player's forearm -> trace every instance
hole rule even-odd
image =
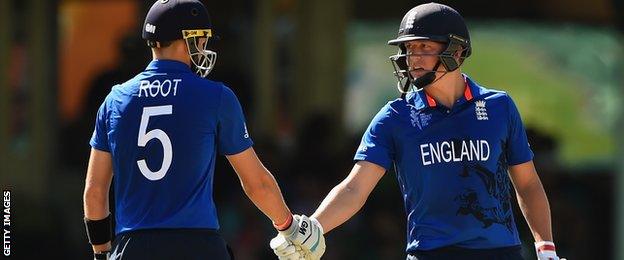
[[[87,232],[89,236],[89,240],[92,244],[97,242],[97,245],[92,245],[94,252],[98,252],[109,251],[111,247],[110,238],[110,230],[102,230],[101,225],[97,225],[101,228],[96,228],[91,221],[99,221],[103,219],[105,223],[110,223],[105,220],[109,213],[109,191],[112,179],[112,158],[110,153],[92,149],[89,161],[85,182],[85,187],[83,195],[84,205],[84,210],[85,218],[90,221],[85,221],[87,228]]]
[[[109,202],[108,204],[109,191],[108,187],[94,187],[87,184],[83,195],[84,203],[84,214],[87,219],[96,220],[103,219],[109,215]]]
[[[243,188],[246,194],[255,205],[260,210],[275,223],[283,223],[290,217],[291,213],[286,204],[277,183],[271,174],[267,171],[262,177],[261,185],[253,186],[249,186],[243,185]]]
[[[112,179],[112,158],[110,153],[101,151],[92,148],[91,151],[85,182],[85,186],[83,195],[84,209],[84,213],[86,218],[93,220],[103,219],[109,215],[109,191]]]
[[[321,224],[325,233],[326,233],[347,221],[349,219],[361,209],[365,202],[367,196],[361,194],[354,188],[349,186],[343,182],[338,185],[331,190],[313,215]]]
[[[553,241],[551,222],[551,216],[549,203],[541,182],[538,181],[524,188],[516,191],[519,205],[527,222],[535,240],[536,241],[540,241],[544,240],[549,241]]]
[[[92,220],[100,220],[106,218],[109,214],[108,195],[108,189],[91,187],[88,184],[83,195],[84,201],[84,208],[85,218]],[[93,252],[97,252],[110,251],[111,247],[111,242],[104,243],[106,244],[92,245]]]

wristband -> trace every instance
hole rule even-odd
[[[94,259],[97,260],[108,260],[110,256],[110,251],[101,251],[103,252],[98,252],[94,253]]]
[[[88,238],[90,244],[95,245],[99,245],[104,244],[110,241],[112,236],[111,227],[111,216],[110,213],[107,217],[101,220],[90,220],[86,218],[84,220]]]
[[[279,231],[283,231],[288,229],[292,223],[293,219],[293,215],[291,213],[284,223],[280,224],[273,223],[274,227]]]
[[[535,242],[535,247],[537,252],[548,251],[556,251],[555,249],[555,245],[553,242],[549,241],[538,241],[540,242]]]

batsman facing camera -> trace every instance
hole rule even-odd
[[[354,156],[355,164],[347,177],[329,192],[311,218],[300,216],[295,223],[301,230],[285,229],[271,242],[271,246],[280,259],[306,259],[323,255],[314,253],[315,237],[314,225],[318,225],[320,233],[329,232],[349,219],[361,209],[374,188],[387,171],[394,169],[402,192],[407,219],[406,258],[422,260],[458,259],[467,260],[498,259],[522,259],[522,248],[512,210],[511,196],[516,195],[521,209],[534,237],[538,260],[559,260],[554,247],[549,203],[533,161],[533,156],[519,112],[512,98],[505,92],[483,86],[461,71],[460,67],[471,51],[471,43],[467,28],[461,15],[449,6],[433,3],[419,5],[408,11],[401,21],[397,37],[387,43],[398,47],[399,53],[391,58],[401,97],[388,102],[371,121]]]

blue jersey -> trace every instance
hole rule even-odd
[[[354,160],[365,160],[379,165],[387,169],[394,165],[403,196],[407,219],[407,253],[417,250],[429,250],[451,245],[465,248],[482,249],[519,245],[520,241],[514,220],[510,198],[510,182],[507,172],[508,166],[531,161],[534,155],[529,147],[525,131],[515,104],[506,93],[483,88],[465,76],[467,87],[463,96],[449,109],[439,104],[423,91],[410,93],[403,99],[397,99],[386,104],[372,121],[365,134]]]
[[[250,148],[252,143],[247,132],[241,107],[234,93],[222,83],[206,80],[195,75],[186,64],[175,61],[160,60],[151,62],[145,70],[132,79],[120,85],[114,86],[99,109],[93,134],[90,143],[93,148],[111,153],[113,159],[116,229],[116,234],[132,230],[156,228],[204,228],[219,229],[217,215],[212,196],[216,153],[224,155],[236,154]]]

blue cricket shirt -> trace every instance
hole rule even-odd
[[[113,162],[115,203],[116,233],[151,228],[219,228],[215,206],[212,196],[216,154],[229,155],[240,153],[253,145],[247,131],[241,107],[234,93],[223,84],[198,77],[185,63],[167,60],[155,60],[150,63],[145,70],[132,79],[122,84],[114,86],[102,104],[97,114],[95,129],[90,143],[93,148],[111,153]]]
[[[363,137],[354,159],[368,161],[389,169],[394,165],[402,194],[407,217],[407,253],[417,250],[429,250],[451,245],[465,248],[482,249],[519,245],[520,241],[514,220],[510,198],[511,187],[507,171],[508,167],[530,161],[533,157],[519,113],[513,101],[505,92],[492,90],[482,87],[464,75],[467,86],[464,95],[450,109],[441,105],[423,91],[409,93],[405,99],[397,99],[386,104],[371,122]]]

